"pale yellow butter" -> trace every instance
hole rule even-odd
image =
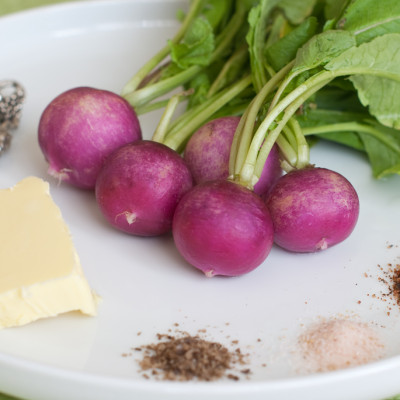
[[[41,318],[49,317],[71,311],[79,311],[88,315],[96,315],[97,297],[92,291],[83,273],[69,230],[62,217],[60,210],[51,197],[48,183],[36,177],[27,177],[12,188],[0,190],[0,328],[23,325]]]

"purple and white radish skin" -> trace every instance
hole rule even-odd
[[[191,265],[204,272],[208,278],[217,275],[232,276],[238,276],[250,272],[262,264],[269,254],[273,244],[273,224],[268,210],[262,199],[247,188],[227,180],[217,180],[200,183],[182,197],[175,212],[172,231],[175,244],[180,253]]]
[[[105,159],[111,152],[125,144],[142,138],[141,128],[136,113],[125,99],[110,91],[88,87],[76,87],[60,94],[50,102],[41,115],[38,130],[39,145],[48,163],[48,173],[60,180],[84,189],[94,189],[96,178]]]
[[[275,237],[275,243],[286,250],[303,253],[321,251],[343,241],[354,231],[359,215],[359,199],[356,191],[350,182],[342,175],[330,169],[309,167],[305,169],[292,171],[281,177],[271,190],[266,200],[274,225]]]
[[[192,135],[187,144],[185,149],[184,156],[192,173],[195,182],[198,183],[218,179],[227,179],[229,175],[229,160],[231,147],[235,131],[240,121],[240,117],[234,116],[228,116],[215,119],[208,122],[201,127]],[[274,145],[268,157],[259,180],[254,187],[254,192],[259,195],[264,195],[278,178],[282,175],[282,170],[280,164],[279,151],[276,145]]]
[[[208,122],[198,129],[190,138],[185,148],[184,157],[192,173],[194,180],[197,184],[202,182],[220,179],[227,179],[229,174],[229,161],[230,149],[235,131],[241,117],[231,116],[229,117],[222,117]]]
[[[180,199],[193,185],[193,180],[190,172],[183,158],[177,153],[165,145],[151,141],[141,140],[123,146],[115,151],[109,156],[100,172],[96,183],[95,192],[96,200],[102,213],[111,225],[119,230],[138,236],[157,236],[171,231],[173,214]]]

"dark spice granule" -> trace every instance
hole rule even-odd
[[[397,265],[393,272],[392,281],[393,282],[392,287],[393,294],[395,298],[397,304],[400,306],[400,265]]]
[[[159,379],[179,381],[187,381],[195,379],[203,381],[211,381],[219,379],[225,376],[230,379],[237,380],[240,378],[231,373],[227,374],[234,364],[244,364],[244,357],[240,350],[230,351],[220,343],[212,342],[203,339],[197,336],[192,336],[186,333],[181,337],[176,337],[169,335],[157,334],[158,343],[142,346],[143,352],[143,357],[139,364],[142,371],[153,370],[152,375],[158,375]],[[246,370],[246,374],[250,374],[250,370]]]
[[[389,305],[396,305],[400,307],[400,264],[387,263],[385,267],[379,264],[377,266],[381,273],[383,275],[378,277],[378,281],[384,285],[386,289],[386,291],[379,294],[367,294],[367,296],[378,299],[384,302],[388,303],[388,310],[387,315],[389,316],[392,309]]]

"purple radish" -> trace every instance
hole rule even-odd
[[[190,168],[195,182],[198,183],[219,179],[227,179],[229,174],[229,163],[230,149],[235,131],[241,118],[232,116],[230,117],[222,117],[208,122],[196,131],[190,138],[185,148],[184,157]]]
[[[151,141],[141,140],[120,147],[109,156],[99,174],[95,189],[96,200],[102,213],[111,225],[120,230],[133,235],[146,236],[155,236],[170,232],[174,211],[180,199],[193,185],[191,173],[183,159],[179,154],[162,144]]]
[[[294,252],[314,252],[323,250],[345,240],[353,231],[357,222],[359,213],[359,201],[357,193],[349,181],[339,173],[327,169],[310,167],[302,170],[295,170],[281,177],[270,192],[266,200],[273,221],[275,233],[275,243],[284,249]]]
[[[96,179],[105,158],[114,150],[125,144],[142,138],[141,128],[136,114],[127,101],[118,95],[109,91],[86,87],[77,87],[64,92],[51,101],[42,113],[39,124],[38,133],[39,145],[49,165],[48,170],[49,174],[80,188],[93,189],[95,185]]]
[[[267,159],[264,165],[260,178],[253,188],[254,192],[264,198],[268,193],[271,189],[275,183],[282,175],[283,171],[281,167],[280,160],[280,156],[279,151],[277,145],[274,144],[270,151]]]
[[[206,123],[193,134],[186,145],[184,156],[192,173],[195,182],[198,183],[218,179],[227,179],[229,175],[229,160],[231,147],[234,135],[241,117],[232,116],[215,119]],[[268,157],[261,176],[254,188],[255,193],[261,195],[265,194],[276,180],[282,175],[282,170],[280,164],[278,147],[274,145]]]
[[[185,194],[179,203],[173,219],[173,235],[176,246],[181,255],[193,266],[204,272],[208,278],[216,275],[237,276],[250,272],[260,265],[267,257],[273,244],[273,225],[268,209],[260,197],[241,185],[225,180],[202,182]]]

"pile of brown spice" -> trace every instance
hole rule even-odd
[[[387,263],[387,270],[386,275],[388,282],[386,282],[388,287],[389,291],[387,295],[391,297],[396,306],[400,306],[400,263]],[[398,248],[398,245],[388,244],[387,248],[389,249]],[[397,257],[398,260],[400,257]]]
[[[387,310],[386,314],[390,316],[394,306],[400,307],[400,263],[395,261],[396,262],[389,262],[385,264],[376,264],[380,272],[378,277],[378,281],[384,285],[386,289],[385,291],[380,291],[380,293],[368,293],[367,296],[376,299],[380,300],[387,304]],[[397,249],[400,245],[387,244],[387,249]],[[364,273],[365,278],[371,278],[374,276],[371,274]],[[397,256],[397,260],[399,260],[400,256]]]
[[[397,305],[399,305],[400,307],[400,265],[398,264],[394,270],[393,272],[392,279],[392,288],[393,294],[395,298]]]
[[[387,303],[387,309],[388,307],[387,315],[390,315],[390,311],[392,310],[392,306],[400,306],[400,264],[387,263],[385,267],[379,264],[378,263],[378,267],[383,275],[378,277],[378,280],[386,286],[386,292],[381,292],[381,295],[373,294],[370,297],[379,299]],[[367,295],[370,296],[370,294]]]
[[[135,348],[136,351],[143,351],[143,358],[139,361],[139,365],[142,371],[151,371],[151,375],[157,379],[180,381],[198,380],[205,381],[213,381],[225,377],[234,380],[239,380],[239,375],[230,372],[235,365],[245,365],[245,357],[242,353],[239,348],[231,351],[220,343],[208,341],[196,336],[185,334],[179,337],[163,334],[157,334],[159,342]],[[243,369],[239,372],[246,375],[250,373],[250,369]],[[143,373],[144,378],[150,378],[149,374]]]

